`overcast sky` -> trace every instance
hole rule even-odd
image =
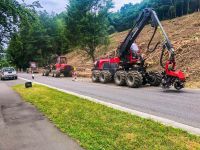
[[[41,5],[42,5],[45,10],[47,10],[47,12],[51,12],[53,11],[57,13],[59,13],[65,10],[66,4],[67,4],[67,0],[39,0]],[[113,1],[115,5],[115,9],[114,7],[113,11],[116,11],[120,9],[122,5],[123,6],[125,4],[129,3],[133,3],[134,4],[139,2],[142,0],[113,0]],[[30,3],[36,0],[25,0],[26,3]],[[20,1],[21,3],[21,0],[17,0]]]

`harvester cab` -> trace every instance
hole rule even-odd
[[[57,59],[57,63],[55,64],[55,68],[58,72],[59,71],[63,69],[66,69],[64,68],[68,66],[67,63],[67,58],[65,57],[58,57]]]
[[[101,59],[96,62],[97,66],[92,69],[92,79],[95,83],[99,81],[103,83],[110,82],[113,78],[115,82],[118,86],[125,85],[130,87],[137,88],[142,85],[149,84],[153,86],[159,86],[161,83],[163,88],[168,88],[172,85],[178,90],[184,87],[185,78],[183,72],[179,70],[175,70],[175,64],[176,66],[175,57],[175,52],[173,47],[157,16],[156,12],[152,9],[148,8],[144,9],[137,19],[135,24],[119,47],[118,48],[118,58]],[[138,36],[144,28],[144,27],[151,22],[151,26],[154,28],[154,32],[148,44],[147,48],[149,52],[155,51],[160,43],[159,41],[152,50],[150,47],[151,43],[158,29],[163,37],[162,47],[163,47],[161,54],[160,63],[164,70],[161,75],[159,72],[147,72],[147,67],[142,59],[133,57],[133,53],[130,50],[132,43],[134,43]],[[163,58],[165,50],[167,50],[169,54],[169,58],[165,64],[163,62]],[[113,64],[116,66],[115,71],[111,71]],[[104,66],[109,66],[106,70]],[[172,66],[171,70],[168,66]]]
[[[64,77],[70,77],[72,76],[73,68],[74,70],[73,66],[67,64],[67,58],[62,56],[57,57],[55,60],[54,58],[54,62],[53,65],[47,65],[51,67],[46,67],[48,68],[44,70],[43,75],[45,76],[49,76],[50,73],[52,73],[52,76],[55,77],[60,77],[63,73]]]
[[[55,65],[55,70],[52,71],[53,75],[53,77],[60,77],[62,73],[64,76],[65,77],[72,77],[73,66],[72,68],[72,66],[67,64],[67,58],[62,56],[59,56],[57,59],[57,63]]]

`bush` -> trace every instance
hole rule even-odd
[[[11,66],[10,65],[8,61],[3,59],[4,60],[0,60],[0,68],[7,67]]]

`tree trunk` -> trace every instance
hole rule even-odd
[[[198,13],[200,10],[200,0],[197,1],[199,2]]]
[[[176,0],[172,1],[172,2],[174,6],[174,13],[175,19],[177,17],[176,10],[177,12],[176,5]]]
[[[95,62],[95,56],[93,54],[91,57],[93,62]]]
[[[90,49],[86,48],[85,51],[92,60],[94,63],[95,61],[95,48],[88,48]]]
[[[181,7],[182,5],[181,9],[182,7],[181,14],[182,12],[181,16],[185,15],[184,14],[184,2],[183,0]]]
[[[189,14],[190,6],[190,0],[188,0],[187,3],[187,14]]]

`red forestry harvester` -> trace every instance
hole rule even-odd
[[[177,90],[183,89],[185,80],[185,76],[183,72],[179,70],[175,70],[176,65],[175,58],[175,54],[174,49],[171,43],[158,18],[156,13],[153,9],[147,8],[142,11],[135,24],[126,37],[118,49],[118,57],[105,59],[101,59],[95,62],[94,67],[92,70],[92,78],[93,82],[98,82],[105,83],[109,82],[114,79],[115,84],[120,86],[125,85],[130,87],[137,88],[142,85],[149,84],[152,86],[158,86],[161,84],[163,88],[168,88],[173,85]],[[151,52],[155,51],[160,43],[159,41],[155,46],[153,50],[150,50],[149,48],[154,37],[158,28],[163,37],[161,58],[160,59],[160,63],[164,70],[161,74],[158,72],[147,72],[147,67],[145,64],[145,60],[140,57],[135,57],[134,53],[132,52],[131,47],[132,43],[134,43],[136,39],[143,29],[149,22],[154,29],[154,32],[148,44],[148,51]],[[165,64],[163,62],[163,56],[166,49],[169,53],[169,58]]]
[[[58,57],[57,60],[56,64],[46,66],[44,70],[42,75],[45,76],[49,76],[50,73],[52,73],[52,77],[60,77],[62,73],[64,76],[65,77],[71,77],[72,75],[73,69],[75,69],[71,66],[67,64],[67,58],[65,57]]]
[[[39,73],[39,71],[38,64],[35,62],[29,62],[30,66],[30,68],[27,68],[26,72],[29,73]]]

